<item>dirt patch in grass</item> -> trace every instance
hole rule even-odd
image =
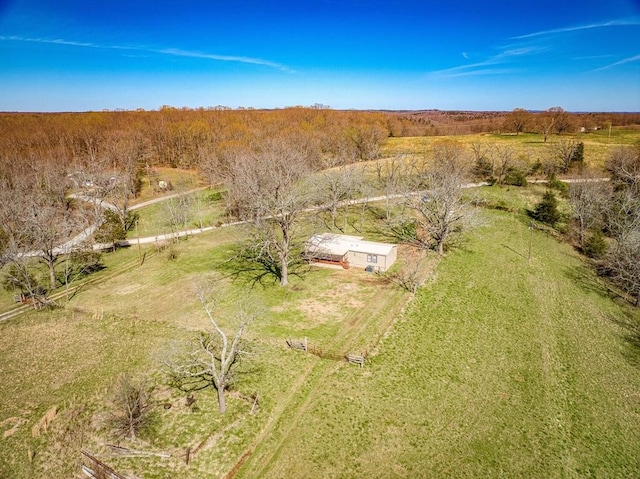
[[[300,310],[315,322],[324,322],[339,319],[343,311],[343,307],[339,304],[335,304],[324,302],[320,299],[316,300],[307,300],[300,306]],[[356,300],[350,300],[347,306],[352,307],[361,307],[365,304]]]
[[[365,306],[365,303],[357,296],[362,288],[357,283],[347,283],[345,284],[339,284],[315,297],[305,299],[301,301],[297,307],[299,311],[315,323],[321,323],[340,320],[345,314],[345,310],[359,309]]]

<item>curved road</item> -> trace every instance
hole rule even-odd
[[[129,239],[118,242],[118,246],[130,246],[164,241],[211,231],[220,228],[239,225],[248,223],[248,220],[240,220],[234,222],[224,223],[219,226],[212,226],[201,228],[187,230],[176,233],[145,237],[137,239]],[[395,194],[385,195],[340,201],[339,206],[356,205],[366,203],[406,197],[407,193],[399,193]],[[141,208],[149,205],[180,196],[182,194],[187,194],[207,188],[207,186],[182,193],[165,196],[136,205],[130,209],[132,210]],[[568,183],[594,182],[609,181],[609,178],[582,179],[576,178],[559,180]],[[462,189],[467,189],[491,185],[487,182],[478,182],[476,183],[469,183],[462,185]],[[327,206],[320,205],[308,208],[302,211],[309,212],[321,210]],[[532,180],[528,183],[547,183],[549,180]],[[413,192],[409,195],[418,195],[424,192]],[[96,245],[104,249],[111,245]]]

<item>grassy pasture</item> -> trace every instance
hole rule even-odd
[[[596,475],[627,478],[637,473],[639,439],[633,426],[640,405],[637,395],[640,385],[637,333],[627,327],[640,321],[638,312],[614,300],[570,248],[535,230],[531,265],[525,260],[529,236],[527,222],[509,213],[484,210],[480,227],[470,232],[462,248],[452,251],[404,313],[406,293],[367,274],[319,269],[287,290],[268,285],[250,291],[269,313],[252,327],[248,337],[255,355],[243,371],[236,390],[246,395],[260,393],[260,412],[251,416],[249,402],[230,394],[228,415],[218,416],[213,391],[198,394],[197,409],[187,408],[183,394],[163,386],[158,391],[154,426],[135,447],[171,453],[171,459],[110,457],[103,447],[110,435],[99,426],[112,383],[121,371],[147,371],[157,376],[157,359],[172,343],[206,326],[206,321],[189,291],[194,278],[213,270],[243,233],[237,229],[222,229],[181,242],[177,261],[168,261],[165,251],[149,257],[142,266],[78,294],[67,309],[29,315],[0,325],[0,353],[4,365],[0,392],[2,433],[18,428],[0,441],[0,477],[51,477],[51,472],[71,472],[80,445],[96,451],[119,471],[144,472],[145,477],[219,477],[229,472],[247,451],[253,451],[238,471],[238,477],[281,477],[303,471],[305,477],[536,476],[554,477]],[[290,351],[282,346],[288,337],[305,338],[335,354],[367,350],[376,352],[365,369]],[[479,194],[527,208],[541,193],[534,189],[485,188]],[[53,404],[60,409],[49,430],[34,439],[30,430]],[[188,446],[194,448],[204,440],[205,445],[187,467],[181,458]],[[245,283],[227,284],[232,297],[247,291]],[[85,432],[81,440],[69,433],[72,425]],[[136,255],[134,248],[115,254]]]
[[[169,193],[174,193],[187,191],[206,185],[202,178],[195,171],[176,168],[162,167],[152,167],[143,171],[143,175],[141,179],[141,189],[138,196],[132,204],[144,202],[166,194],[167,192],[159,190],[157,186],[157,181],[165,181],[171,184],[172,188]]]
[[[226,222],[225,208],[224,201],[220,196],[220,192],[215,190],[206,189],[186,194],[190,198],[191,207],[190,205],[191,219],[187,227],[191,229],[213,226],[220,222]],[[127,235],[129,239],[135,239],[136,235],[143,237],[171,233],[171,229],[168,222],[168,215],[166,206],[162,201],[143,208],[137,211],[139,218],[137,228],[129,231]]]
[[[640,410],[640,387],[638,335],[639,312],[612,298],[572,249],[539,231],[534,232],[531,264],[526,259],[530,231],[514,216],[501,212],[484,212],[485,226],[472,231],[464,247],[451,253],[437,268],[435,279],[421,290],[365,369],[341,365],[312,388],[297,415],[284,419],[290,426],[257,448],[237,477],[285,477],[302,472],[305,477],[632,477],[640,475],[640,437],[637,433],[637,421]]]

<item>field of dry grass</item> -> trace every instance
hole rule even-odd
[[[640,135],[637,131],[625,130],[613,130],[610,137],[608,131],[601,131],[562,136],[552,135],[546,143],[539,134],[482,134],[455,136],[427,137],[397,137],[387,139],[382,148],[382,157],[390,157],[397,155],[403,155],[410,159],[420,159],[427,153],[433,143],[446,139],[456,141],[470,149],[473,144],[510,146],[516,151],[516,157],[521,158],[527,163],[532,164],[539,160],[543,161],[553,155],[553,145],[562,140],[571,139],[584,143],[584,160],[587,165],[597,168],[602,168],[612,148],[617,146],[633,144],[639,140]]]

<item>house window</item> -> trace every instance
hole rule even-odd
[[[368,263],[372,263],[376,264],[377,262],[377,255],[369,254],[367,256],[367,261]]]

